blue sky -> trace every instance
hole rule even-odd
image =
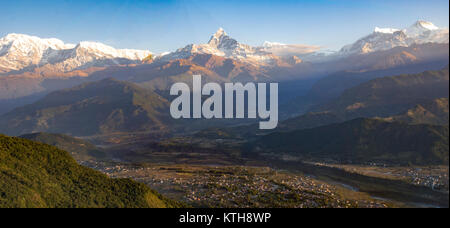
[[[48,0],[34,1],[17,0],[13,1],[3,1],[0,10],[0,37],[10,33],[21,33],[39,36],[44,38],[51,37],[58,38],[70,44],[85,40],[102,42],[120,48],[148,49],[154,52],[170,51],[184,46],[190,43],[205,43],[219,27],[223,27],[233,37],[244,43],[252,45],[260,45],[265,41],[299,44],[320,45],[327,49],[337,49],[371,32],[376,26],[402,28],[407,27],[419,19],[430,21],[441,27],[448,27],[449,15],[449,4],[447,0],[299,0],[274,1],[262,0],[175,0],[155,1],[133,0],[124,1],[102,0],[91,1],[85,0]]]

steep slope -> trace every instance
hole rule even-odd
[[[284,133],[274,133],[260,138],[250,144],[251,151],[258,154],[265,153],[271,153],[275,156],[280,156],[286,153],[305,159],[322,160],[334,160],[346,162],[360,163],[371,162],[380,162],[392,164],[406,164],[429,165],[433,164],[444,165],[448,165],[449,160],[448,126],[416,125],[411,125],[394,122],[393,123],[370,119],[357,119],[347,122],[309,129],[300,130]]]
[[[105,159],[107,155],[105,152],[98,148],[94,145],[86,141],[73,137],[65,135],[60,134],[40,133],[36,133],[19,136],[22,138],[37,142],[43,143],[49,145],[54,146],[62,150],[69,152],[72,157],[77,161],[81,161],[101,159]]]
[[[141,88],[131,83],[118,81],[113,79],[106,79],[101,81],[85,84],[69,89],[53,92],[37,102],[14,110],[2,116],[0,120],[0,131],[9,135],[19,135],[28,133],[39,132],[64,133],[79,136],[107,133],[137,131],[160,130],[166,128],[165,123],[170,120],[167,114],[162,114],[161,111],[168,111],[169,102],[153,92]]]
[[[432,99],[448,97],[449,91],[449,68],[447,67],[439,71],[428,71],[418,74],[404,75],[380,78],[368,82],[344,91],[342,95],[334,101],[319,108],[318,111],[330,111],[345,116],[346,120],[358,117],[385,117],[397,114],[415,106],[417,104],[424,103]]]
[[[99,172],[79,165],[68,153],[51,146],[23,139],[7,137],[0,134],[0,208],[108,208],[141,208],[156,207],[160,208],[177,206],[176,204],[164,198],[144,185],[128,179],[111,179]]]

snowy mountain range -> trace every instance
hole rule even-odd
[[[405,29],[385,28],[380,28],[376,27],[373,33],[356,41],[355,43],[345,46],[340,51],[324,53],[319,46],[296,44],[287,44],[266,41],[262,46],[253,47],[249,45],[243,44],[232,38],[221,28],[211,37],[208,43],[204,44],[191,44],[174,52],[164,53],[154,60],[167,61],[178,59],[185,59],[197,54],[210,54],[257,65],[270,65],[284,61],[293,57],[299,57],[305,61],[319,62],[333,60],[339,58],[388,50],[397,47],[409,47],[415,44],[436,43],[449,43],[449,32],[448,28],[439,28],[430,22],[422,21],[418,21],[411,26]]]
[[[76,70],[85,69],[91,67],[101,67],[115,65],[134,63],[139,62],[151,54],[152,52],[144,50],[116,49],[101,43],[91,42],[81,42],[78,44],[66,44],[62,41],[57,39],[42,39],[38,37],[19,34],[10,34],[0,39],[0,73],[27,71],[44,66],[58,72],[68,72]]]
[[[408,47],[414,44],[435,43],[449,43],[449,32],[448,28],[439,28],[430,22],[422,21],[418,21],[411,26],[405,29],[383,28],[375,28],[373,33],[360,39],[354,43],[343,47],[337,54],[339,56],[345,56],[362,54],[366,54],[379,51],[383,51],[398,47]]]
[[[354,43],[343,47],[340,51],[326,54],[320,51],[321,47],[317,46],[294,44],[285,44],[274,42],[266,42],[262,45],[255,47],[241,43],[231,37],[221,28],[211,36],[207,44],[191,44],[172,52],[164,53],[151,58],[152,53],[147,50],[117,49],[100,43],[90,42],[81,42],[77,44],[66,44],[62,41],[57,39],[42,39],[37,37],[19,34],[10,34],[0,39],[0,75],[15,75],[27,72],[37,72],[42,75],[49,75],[41,72],[51,72],[50,75],[61,75],[61,73],[73,72],[81,70],[118,65],[145,63],[150,63],[154,61],[165,62],[180,59],[187,59],[198,54],[205,54],[228,58],[256,66],[292,66],[304,62],[321,62],[351,56],[389,50],[396,47],[409,47],[414,44],[437,43],[449,43],[449,28],[439,28],[431,23],[424,21],[418,21],[406,29],[382,28],[375,28],[373,33],[360,39]]]

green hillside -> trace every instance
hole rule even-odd
[[[4,115],[0,119],[0,132],[10,135],[19,135],[37,132],[46,132],[67,134],[78,136],[82,136],[106,133],[143,131],[152,130],[160,130],[166,127],[165,123],[170,120],[167,115],[160,112],[168,110],[169,102],[155,93],[141,88],[132,83],[119,81],[112,79],[106,79],[101,81],[85,84],[69,89],[53,92],[37,102],[14,110]]]
[[[106,159],[107,157],[106,153],[92,144],[86,141],[80,139],[65,135],[60,134],[40,133],[33,133],[35,134],[30,134],[19,136],[22,138],[54,146],[62,150],[69,152],[73,158],[79,161],[93,160],[98,159]]]
[[[331,159],[346,162],[381,162],[399,164],[409,164],[428,165],[433,164],[448,165],[449,161],[448,126],[418,125],[411,125],[394,122],[388,122],[372,119],[357,119],[347,122],[309,129],[300,130],[284,133],[275,133],[265,136],[249,144],[250,150],[254,153],[272,153],[276,154],[287,153],[307,159],[317,159],[326,160]]]
[[[139,208],[156,207],[160,208],[177,206],[176,204],[164,198],[144,185],[128,179],[112,179],[97,171],[78,165],[74,159],[66,152],[49,145],[34,142],[24,139],[8,137],[0,135],[0,208],[25,208],[29,207],[36,208],[105,208]]]

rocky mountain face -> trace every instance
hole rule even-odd
[[[96,67],[102,67],[114,65],[130,64],[139,62],[151,54],[149,51],[124,49],[117,49],[100,43],[92,42],[81,42],[78,44],[66,44],[62,41],[57,39],[42,39],[37,37],[19,34],[10,34],[0,39],[0,74],[20,74],[24,72],[42,71],[58,73],[64,73]]]

